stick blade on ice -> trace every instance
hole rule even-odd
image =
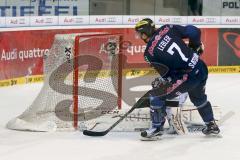
[[[83,133],[84,135],[89,136],[105,136],[108,132],[105,131],[101,132],[92,131],[88,130],[84,130]]]

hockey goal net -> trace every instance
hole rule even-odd
[[[19,116],[13,119],[7,124],[7,128],[18,130],[43,131],[68,130],[74,130],[79,126],[79,122],[93,119],[100,116],[105,106],[108,111],[118,108],[121,108],[122,80],[122,54],[119,46],[122,36],[118,34],[88,33],[88,34],[78,33],[80,34],[60,34],[56,35],[49,54],[44,57],[44,84],[39,94],[30,107]]]

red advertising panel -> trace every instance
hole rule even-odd
[[[13,78],[26,76],[31,75],[38,75],[43,73],[43,55],[48,53],[50,49],[54,39],[54,34],[75,33],[85,32],[89,31],[94,32],[100,32],[97,29],[93,30],[87,30],[81,29],[83,30],[46,30],[26,31],[4,32],[0,33],[0,69],[1,67],[0,76],[0,80]],[[107,30],[99,30],[102,32]],[[114,31],[117,32],[117,30]]]
[[[214,66],[218,65],[217,56],[218,58],[218,46],[219,48],[218,39],[219,39],[218,36],[219,29],[212,28],[204,29],[206,28],[202,29],[201,30],[201,38],[204,45],[204,52],[202,56],[202,59],[206,62],[208,66]]]
[[[142,55],[145,49],[145,45],[143,41],[138,38],[135,34],[134,29],[130,28],[124,28],[118,29],[83,29],[61,30],[45,30],[23,31],[1,32],[0,33],[0,80],[26,76],[31,75],[38,75],[43,73],[43,55],[49,53],[49,49],[50,49],[54,39],[54,34],[74,33],[89,32],[122,33],[124,37],[123,41],[119,47],[123,47],[124,52],[127,56],[127,60],[125,68],[138,67],[143,67],[148,65],[145,63]],[[202,40],[205,46],[205,51],[202,57],[208,65],[217,65],[218,45],[218,29],[202,29]],[[128,64],[134,64],[133,66]],[[96,50],[96,54],[98,53]]]

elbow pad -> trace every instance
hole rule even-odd
[[[190,48],[199,55],[202,55],[204,51],[204,45],[201,41],[201,44],[197,46],[198,45],[196,45],[191,42],[189,42],[188,47]]]

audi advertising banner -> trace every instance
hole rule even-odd
[[[130,64],[138,64],[136,66],[140,67],[144,67],[148,66],[143,58],[143,53],[146,47],[143,41],[139,39],[135,34],[134,29],[130,28],[123,28],[119,29],[116,28],[112,29],[89,29],[55,30],[47,30],[25,31],[4,32],[0,32],[0,80],[8,79],[27,76],[32,75],[39,75],[43,74],[43,56],[49,53],[53,41],[56,34],[76,33],[87,32],[96,32],[119,33],[123,34],[123,42],[121,42],[120,47],[122,47],[124,53],[127,57],[127,61],[124,67],[126,69],[134,67],[134,65]],[[211,29],[203,28],[202,31],[202,39],[205,46],[205,51],[202,57],[206,62],[210,66],[217,66],[218,48],[218,29]],[[100,49],[89,54],[99,54],[101,49]],[[230,51],[233,48],[228,47]],[[235,45],[239,45],[237,41]],[[237,60],[236,64],[239,63]],[[227,45],[227,41],[225,45]]]

